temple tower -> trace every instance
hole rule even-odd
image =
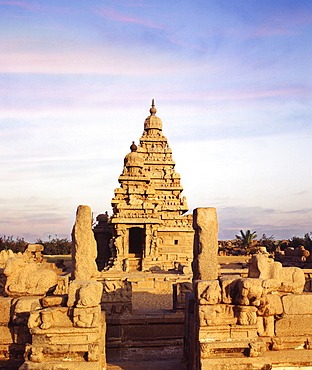
[[[139,270],[148,270],[152,268],[159,268],[166,270],[174,268],[176,262],[190,265],[192,258],[193,238],[192,215],[183,215],[188,209],[186,198],[181,196],[183,189],[180,183],[180,175],[175,172],[175,163],[172,158],[172,151],[168,144],[167,138],[163,135],[161,119],[156,116],[156,108],[153,100],[149,115],[144,122],[144,130],[138,146],[132,141],[131,152],[125,156],[123,170],[118,179],[121,188],[115,189],[115,195],[112,201],[113,213],[111,220],[113,237],[111,242],[115,246],[116,259],[114,263],[115,267],[124,271]]]

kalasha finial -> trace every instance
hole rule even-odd
[[[155,115],[157,111],[155,107],[154,100],[153,98],[152,100],[152,108],[150,108],[150,111],[151,115]]]
[[[136,146],[134,141],[132,141],[132,145],[130,147],[131,152],[133,152],[137,151],[137,146]]]

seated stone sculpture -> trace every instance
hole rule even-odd
[[[260,306],[265,299],[266,294],[268,289],[264,285],[264,280],[259,278],[258,279],[250,278],[241,278],[236,281],[236,291],[237,293],[234,300],[235,304],[247,306]]]
[[[4,273],[7,277],[5,288],[6,294],[10,296],[19,295],[44,295],[55,287],[57,283],[57,274],[53,270],[40,268],[40,265],[29,259],[28,254],[18,257],[14,257],[7,260],[5,266]]]
[[[78,301],[74,309],[73,318],[74,325],[78,327],[96,327],[99,323],[101,311],[100,304],[101,297],[102,291],[102,284],[97,282],[90,282],[82,285],[78,291]]]
[[[221,288],[218,280],[212,280],[208,281],[201,281],[198,285],[198,292],[200,303],[201,304],[217,304],[221,302]],[[203,286],[205,287],[201,293],[202,287]]]
[[[254,254],[250,261],[249,268],[248,277],[253,278],[258,278],[263,279],[262,285],[270,291],[278,291],[288,293],[300,293],[303,291],[305,283],[305,279],[303,270],[297,267],[282,267],[282,264],[273,260],[268,254]]]
[[[276,262],[265,253],[261,254],[254,254],[250,261],[248,277],[239,279],[235,282],[235,290],[236,294],[233,302],[241,306],[238,312],[238,324],[245,325],[253,323],[256,316],[257,316],[258,335],[274,336],[274,316],[282,313],[280,297],[279,293],[302,293],[305,283],[305,279],[303,271],[299,268],[295,267],[282,267],[282,263]],[[255,312],[250,312],[245,310],[243,306],[254,306]]]

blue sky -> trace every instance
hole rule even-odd
[[[138,141],[143,131],[143,122],[149,111],[151,99],[155,98],[158,115],[163,121],[163,130],[169,141],[190,209],[212,206],[218,210],[220,239],[232,239],[242,229],[256,230],[258,234],[286,238],[312,231],[312,126],[311,122],[312,70],[312,2],[296,0],[162,1],[139,0],[85,1],[0,1],[0,131],[1,135],[0,220],[0,234],[19,236],[31,242],[40,237],[46,239],[47,235],[69,237],[78,204],[90,205],[95,215],[111,209],[110,202],[132,140]]]

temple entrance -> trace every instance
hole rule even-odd
[[[141,268],[144,240],[144,229],[142,228],[137,227],[133,227],[129,229],[129,255],[128,259],[129,263],[129,271],[141,270]]]
[[[135,254],[136,257],[141,257],[142,255],[143,249],[144,233],[144,229],[137,227],[133,227],[129,229],[129,254]]]

